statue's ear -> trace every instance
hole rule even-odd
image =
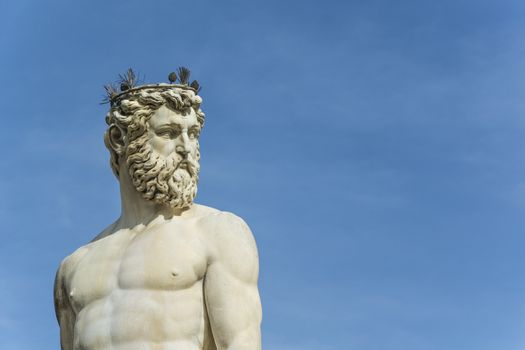
[[[108,140],[111,147],[119,156],[123,154],[125,146],[124,133],[119,127],[114,124],[113,124],[109,127],[108,132]]]

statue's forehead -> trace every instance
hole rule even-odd
[[[149,120],[149,124],[154,127],[156,126],[168,124],[183,124],[189,126],[191,126],[198,123],[196,114],[193,108],[189,108],[184,112],[173,110],[165,106],[162,106],[158,109],[157,109]]]

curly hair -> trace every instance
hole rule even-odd
[[[201,128],[204,126],[205,115],[200,108],[203,99],[192,90],[188,89],[170,87],[162,88],[142,88],[129,94],[124,95],[113,103],[105,119],[108,127],[104,135],[104,142],[110,153],[110,164],[113,172],[118,179],[119,177],[119,155],[113,148],[110,143],[109,137],[109,131],[112,126],[116,126],[121,130],[124,143],[129,154],[140,149],[144,141],[145,134],[148,129],[147,122],[158,108],[164,105],[173,110],[180,111],[190,107],[194,109]]]

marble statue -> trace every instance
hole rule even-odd
[[[108,126],[104,139],[110,153],[112,169],[120,184],[121,202],[121,216],[88,244],[81,247],[62,261],[56,276],[54,293],[56,314],[60,327],[60,341],[62,350],[146,350],[208,350],[212,349],[251,350],[261,349],[260,329],[261,307],[257,284],[258,276],[258,253],[251,231],[243,220],[233,214],[194,203],[199,173],[199,136],[205,117],[200,107],[202,101],[197,82],[188,83],[189,71],[182,67],[169,76],[170,83],[137,86],[134,73],[130,70],[121,77],[120,92],[112,85],[106,87],[110,109],[106,117]]]

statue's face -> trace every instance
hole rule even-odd
[[[162,158],[166,160],[174,156],[180,163],[182,160],[181,168],[186,168],[186,159],[196,160],[198,149],[198,139],[200,132],[200,127],[195,112],[192,108],[188,108],[185,112],[174,111],[162,105],[153,115],[148,121],[148,142],[153,150]]]
[[[163,204],[178,208],[188,207],[192,202],[196,194],[199,168],[199,149],[198,140],[200,128],[194,109],[189,108],[184,111],[174,111],[164,106],[156,111],[148,121],[148,130],[144,135],[135,141],[136,145],[128,145],[127,162],[128,170],[135,188],[147,199]]]

